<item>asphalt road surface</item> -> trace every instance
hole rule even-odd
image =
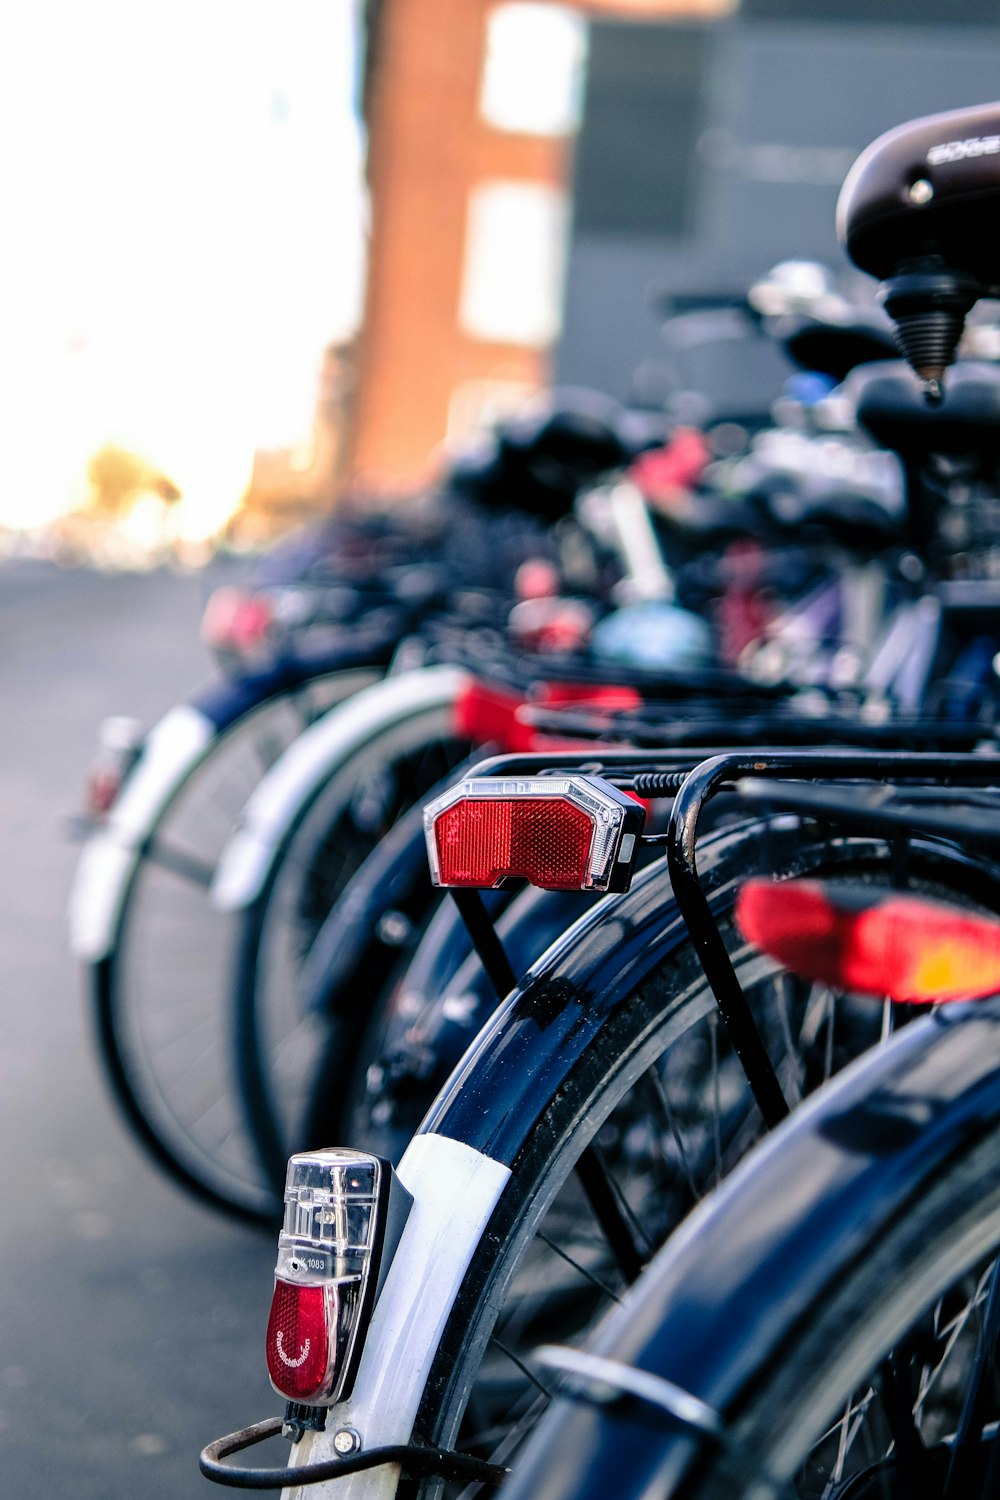
[[[281,1410],[263,1369],[262,1349],[275,1251],[274,1236],[234,1224],[187,1200],[134,1148],[105,1091],[97,1068],[79,974],[65,942],[65,905],[77,850],[67,836],[101,717],[129,713],[148,724],[210,674],[197,637],[205,580],[162,573],[126,577],[62,571],[41,563],[4,563],[0,565],[0,1320],[0,1494],[25,1500],[56,1496],[87,1500],[177,1500],[223,1494],[198,1474],[197,1453],[210,1439]]]

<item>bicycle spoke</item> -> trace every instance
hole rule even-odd
[[[577,1164],[576,1172],[595,1217],[603,1230],[622,1275],[629,1285],[637,1279],[649,1254],[649,1245],[639,1246],[623,1211],[628,1206],[623,1204],[613,1185],[613,1181],[602,1160],[597,1147],[591,1145],[582,1154]]]
[[[844,1411],[839,1421],[825,1436],[829,1437],[836,1434],[838,1439],[837,1457],[832,1469],[830,1480],[823,1492],[823,1500],[832,1495],[835,1487],[842,1481],[847,1460],[856,1437],[861,1430],[864,1419],[876,1393],[870,1386],[860,1401],[853,1397],[849,1398]]]
[[[545,1397],[547,1401],[552,1399],[552,1392],[542,1383],[534,1372],[517,1354],[498,1338],[494,1335],[490,1343],[510,1360],[532,1385]]]
[[[690,1192],[692,1203],[701,1201],[702,1194],[690,1165],[682,1132],[670,1103],[668,1090],[660,1082],[659,1092],[668,1127],[676,1148],[679,1165]]]
[[[775,976],[773,987],[777,1000],[777,1010],[785,1056],[788,1063],[787,1076],[781,1080],[791,1107],[802,1101],[805,1076],[800,1053],[793,1040],[789,1004],[790,976],[783,972]]]
[[[970,1492],[975,1454],[981,1441],[981,1433],[986,1421],[990,1397],[994,1394],[989,1377],[995,1376],[997,1344],[1000,1333],[1000,1263],[994,1263],[989,1273],[989,1283],[984,1314],[978,1336],[965,1398],[956,1428],[943,1500],[956,1500]]]
[[[192,855],[167,844],[161,839],[154,839],[149,843],[144,856],[153,864],[203,890],[209,890],[213,883],[215,875],[214,867]]]
[[[552,1252],[564,1260],[584,1278],[615,1303],[620,1303],[621,1299],[615,1291],[592,1271],[571,1256],[561,1248],[546,1234],[539,1232],[537,1238],[543,1243],[547,1245]]]

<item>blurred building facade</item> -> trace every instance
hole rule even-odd
[[[361,487],[389,493],[409,490],[432,472],[434,451],[443,439],[459,440],[483,420],[514,405],[550,379],[552,350],[560,332],[574,142],[579,127],[586,67],[587,18],[665,19],[715,16],[729,8],[729,0],[586,0],[572,7],[531,0],[368,0],[365,87],[371,217],[367,302],[359,345],[350,468]]]
[[[367,0],[364,92],[371,213],[367,301],[358,343],[344,474],[364,491],[407,493],[433,473],[440,443],[457,440],[550,380],[595,386],[627,400],[644,381],[654,400],[663,352],[656,301],[668,293],[740,288],[780,258],[807,256],[837,262],[832,209],[850,160],[876,135],[905,118],[994,96],[992,74],[1000,28],[994,0],[954,0],[945,17],[927,0],[611,0]]]

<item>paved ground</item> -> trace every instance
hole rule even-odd
[[[196,635],[204,587],[202,579],[159,574],[113,578],[28,563],[0,564],[0,1283],[0,1493],[23,1500],[63,1495],[78,1500],[177,1500],[223,1493],[198,1475],[197,1452],[211,1438],[279,1410],[264,1373],[261,1354],[274,1256],[274,1238],[233,1224],[185,1200],[133,1147],[108,1100],[94,1060],[79,976],[65,946],[63,913],[76,851],[66,834],[101,716],[127,712],[148,723],[210,672]]]

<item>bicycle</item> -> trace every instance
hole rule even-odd
[[[405,1446],[452,1452],[463,1412],[489,1413],[483,1451],[467,1429],[462,1452],[495,1468],[505,1450],[486,1434],[502,1432],[513,1446],[537,1415],[523,1357],[542,1329],[583,1327],[638,1274],[650,1251],[715,1181],[717,1172],[761,1134],[771,1105],[758,1108],[726,1029],[717,1023],[714,995],[683,915],[665,896],[662,861],[639,874],[631,890],[584,916],[498,1010],[399,1162],[399,1179],[425,1211],[408,1221],[367,1332],[355,1389],[325,1434],[305,1432],[293,1455],[294,1472],[317,1464],[329,1479],[337,1432],[352,1428],[364,1435],[366,1464],[387,1462],[386,1450]],[[842,996],[836,1014],[853,1028],[832,1058],[822,1024],[829,1003],[808,988],[788,994],[775,966],[752,956],[744,946],[733,958],[756,1025],[763,1027],[785,1083],[796,1074],[818,1085],[831,1069],[879,1038],[882,1020]],[[892,878],[892,855],[881,841],[804,842],[801,830],[785,826],[768,850],[771,870],[858,873],[886,885]],[[700,856],[710,884],[712,918],[726,926],[738,886],[762,847],[763,823],[743,824],[710,836]],[[996,879],[980,864],[933,842],[913,849],[910,879],[1000,909]],[[950,758],[948,770],[989,780],[994,770],[976,756]],[[942,760],[897,757],[896,769],[942,774]],[[846,775],[858,770],[859,756],[847,753],[836,764]],[[830,771],[830,755],[814,754],[815,775]],[[498,1314],[503,1318],[497,1346],[489,1343]],[[759,769],[760,755],[730,759]],[[798,771],[811,762],[804,753],[793,759]],[[570,1175],[581,1164],[585,1189]]]
[[[339,1472],[390,1461],[421,1473],[451,1451],[462,1413],[479,1399],[474,1386],[503,1297],[522,1334],[531,1317],[531,1298],[515,1274],[531,1270],[528,1249],[539,1221],[577,1161],[583,1161],[590,1199],[611,1253],[603,1258],[624,1281],[635,1278],[645,1258],[613,1180],[585,1155],[591,1141],[639,1168],[627,1182],[664,1232],[677,1220],[665,1207],[665,1184],[643,1154],[656,1138],[697,1147],[704,1176],[671,1162],[674,1190],[687,1203],[726,1166],[722,1144],[741,1156],[764,1122],[774,1124],[789,1103],[768,1051],[785,1061],[790,1079],[814,1042],[809,994],[798,996],[804,1028],[791,1046],[779,999],[772,1014],[775,1046],[754,1057],[754,1024],[741,1030],[739,974],[711,920],[733,897],[734,863],[759,850],[764,826],[770,827],[772,868],[847,869],[854,856],[866,874],[893,878],[892,851],[883,844],[819,836],[813,845],[781,818],[721,831],[708,842],[708,893],[687,887],[688,929],[675,911],[665,916],[652,865],[628,894],[607,899],[597,920],[585,916],[502,1007],[438,1101],[399,1167],[418,1204],[453,1195],[459,1218],[434,1241],[442,1261],[418,1294],[416,1279],[429,1271],[426,1216],[402,1239],[370,1327],[353,1394],[335,1413],[345,1424],[324,1440],[310,1431],[294,1456],[314,1458],[350,1437],[352,1422],[374,1448]],[[695,837],[691,811],[720,780],[746,770],[807,774],[809,758],[757,752],[754,759],[723,758],[690,774],[668,840],[676,879]],[[703,1068],[682,1066],[693,1125],[672,1134],[662,1096],[653,1088],[654,1109],[663,1110],[664,1129],[643,1135],[644,1108],[631,1115],[653,1061],[684,1060],[678,1043],[699,1020],[707,1022],[695,1046]],[[989,867],[934,839],[911,845],[910,875],[946,872],[938,887],[982,900],[991,883]],[[689,957],[708,959],[705,972],[669,972],[682,930],[691,930]],[[865,775],[862,755],[827,755],[824,774]],[[834,1029],[830,1023],[814,1075],[817,1083],[829,1076]],[[724,1058],[714,1022],[714,999],[725,1015],[733,1052]],[[958,759],[925,759],[924,774],[957,776]],[[988,782],[994,769],[973,755],[964,774]],[[509,1409],[497,1424],[512,1444],[522,1435]],[[892,763],[898,775],[917,775],[917,758],[896,757]],[[575,1274],[593,1288],[584,1251],[575,1260]],[[776,972],[766,966],[742,975],[766,985]],[[625,1117],[604,1136],[617,1103],[625,1105]],[[497,1479],[496,1462],[485,1461],[479,1477]],[[550,1321],[560,1303],[548,1296],[541,1306]],[[529,1398],[519,1414],[526,1424],[536,1416]],[[380,1400],[390,1370],[394,1400]],[[417,1312],[413,1326],[405,1328],[404,1304]],[[402,1356],[404,1349],[417,1357],[412,1376]],[[659,970],[666,984],[643,986]],[[584,958],[583,934],[595,945]],[[658,1192],[642,1193],[654,1179]]]

